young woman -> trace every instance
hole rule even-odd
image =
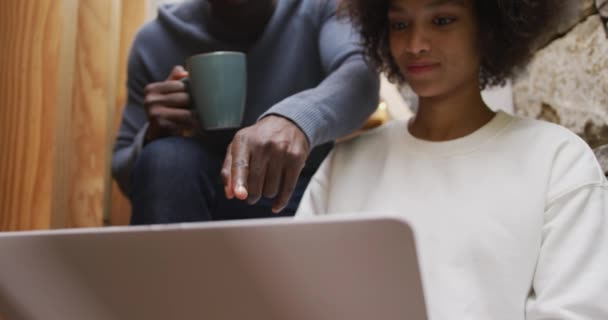
[[[550,17],[546,0],[345,0],[344,6],[359,26],[370,61],[396,81],[406,81],[420,97],[418,113],[409,121],[396,121],[359,138],[337,146],[313,178],[297,212],[301,216],[362,212],[391,212],[410,221],[417,235],[422,276],[430,319],[608,319],[608,184],[592,152],[582,140],[564,128],[551,124],[492,111],[482,100],[480,90],[487,86],[501,83],[528,60],[531,47]]]

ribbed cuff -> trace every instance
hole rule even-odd
[[[310,105],[299,105],[292,100],[291,103],[279,104],[270,109],[262,115],[259,119],[263,118],[270,115],[277,115],[286,118],[294,123],[303,131],[309,142],[311,149],[329,140],[328,135],[327,120],[322,118],[319,112],[312,111],[318,109],[318,106]],[[301,110],[308,110],[308,112],[304,112]]]

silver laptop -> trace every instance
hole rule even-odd
[[[407,222],[390,218],[325,218],[312,220],[276,219],[137,227],[13,233],[0,233],[0,319],[3,315],[9,320],[43,319],[48,320],[186,319],[313,320],[427,319],[413,234]]]

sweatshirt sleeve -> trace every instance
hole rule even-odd
[[[124,193],[128,196],[132,185],[130,179],[132,169],[138,156],[142,149],[147,128],[147,117],[143,106],[144,92],[145,86],[152,81],[148,79],[146,70],[141,57],[138,53],[138,41],[136,39],[130,53],[128,61],[128,78],[127,82],[128,94],[127,102],[123,112],[122,120],[113,151],[111,166],[113,176]]]
[[[313,147],[346,135],[359,128],[376,108],[379,101],[379,77],[368,65],[364,60],[359,39],[350,23],[340,20],[336,16],[335,5],[327,5],[322,22],[318,38],[319,51],[322,64],[327,76],[317,87],[301,92],[283,100],[264,113],[262,117],[270,115],[279,115],[291,120],[303,130]]]
[[[335,151],[334,149],[326,158],[312,178],[303,196],[296,213],[296,218],[309,217],[328,214],[328,209],[330,177],[332,170],[332,164],[334,157]]]
[[[608,319],[608,184],[593,154],[583,141],[575,142],[576,150],[571,146],[562,146],[553,169],[545,211],[540,250],[532,286],[531,296],[528,302],[526,319],[532,320],[551,319],[567,320],[584,319]]]

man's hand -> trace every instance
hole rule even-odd
[[[279,116],[270,116],[264,118],[254,125],[238,131],[228,149],[224,162],[221,174],[224,181],[226,197],[230,199],[236,198],[242,200],[247,200],[249,204],[254,204],[263,196],[267,198],[274,198],[272,211],[276,214],[285,208],[295,188],[298,177],[303,168],[310,149],[309,143],[304,133],[291,121]]]
[[[193,111],[188,109],[190,104],[190,97],[186,90],[185,85],[181,80],[189,75],[181,66],[176,66],[171,73],[166,81],[153,83],[146,86],[144,104],[149,123],[149,127],[146,137],[147,141],[155,140],[162,137],[174,135],[180,135],[187,130],[197,130],[200,126],[198,120]]]

